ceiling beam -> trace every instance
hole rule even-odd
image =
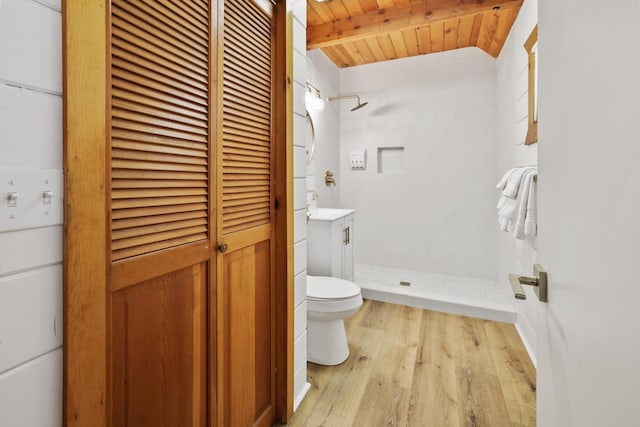
[[[323,48],[354,41],[390,32],[411,29],[468,15],[487,12],[498,8],[503,9],[520,7],[524,0],[424,0],[417,2],[413,2],[403,6],[373,11],[313,26],[307,27],[307,49]]]

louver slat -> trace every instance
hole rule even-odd
[[[112,0],[112,38],[111,161],[111,211],[112,260],[116,261],[202,240],[208,239],[209,181],[209,73],[207,33],[209,2],[205,0],[185,2],[178,5],[167,2]]]
[[[257,8],[245,0],[226,0],[225,5],[224,25],[223,94],[222,148],[222,232],[226,235],[270,223],[272,200],[271,173],[272,168],[271,153],[272,128],[271,109],[271,20]]]

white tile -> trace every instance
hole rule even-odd
[[[62,226],[57,226],[13,232],[0,233],[0,276],[14,272],[62,262]]]
[[[0,278],[0,373],[61,346],[63,329],[62,314],[62,265],[57,265],[36,270],[25,273]]]
[[[16,87],[0,84],[0,128],[2,132],[0,148],[0,168],[58,169],[62,169],[62,97],[40,93]]]
[[[293,26],[293,45],[294,49],[300,52],[301,54],[306,55],[306,28],[298,21],[294,19]]]
[[[306,166],[307,166],[306,159],[306,152],[305,148],[296,146],[294,149],[294,178],[302,178],[306,177],[307,173]]]
[[[307,262],[307,243],[305,239],[300,242],[294,245],[294,274],[298,274],[306,270]]]
[[[298,51],[294,49],[293,66],[293,71],[294,81],[304,85],[306,81],[306,56]]]
[[[16,82],[60,93],[62,89],[62,49],[61,14],[51,9],[33,1],[21,0],[2,0],[0,4],[0,56],[0,79]]]
[[[307,327],[307,303],[305,299],[299,306],[295,308],[294,317],[294,337],[299,337],[302,333],[306,331]]]
[[[298,370],[301,366],[307,362],[307,332],[306,330],[295,339],[294,346],[294,372]]]
[[[8,372],[0,374],[0,414],[3,426],[46,427],[60,427],[62,420],[62,349],[59,349]]]
[[[294,145],[300,147],[306,148],[307,140],[306,142],[307,123],[305,115],[300,115],[294,114]]]
[[[306,115],[304,85],[298,82],[294,82],[294,97],[293,101],[294,107],[294,113],[301,116],[305,117]]]
[[[298,178],[294,180],[294,210],[306,209],[306,189],[307,191],[306,182],[306,178]]]
[[[307,215],[306,208],[302,210],[296,211],[294,213],[294,242],[298,242],[304,239],[306,239],[307,235]]]
[[[296,307],[300,304],[305,300],[307,295],[306,288],[306,281],[307,279],[306,270],[295,276],[294,304]]]

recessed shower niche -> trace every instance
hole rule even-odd
[[[400,146],[394,147],[378,147],[377,156],[377,172],[381,174],[399,174],[404,172],[404,147]]]

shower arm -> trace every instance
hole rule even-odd
[[[344,96],[328,97],[327,100],[331,102],[332,101],[334,101],[346,99],[357,99],[357,104],[360,105],[361,103],[360,97],[357,95],[346,95]]]

